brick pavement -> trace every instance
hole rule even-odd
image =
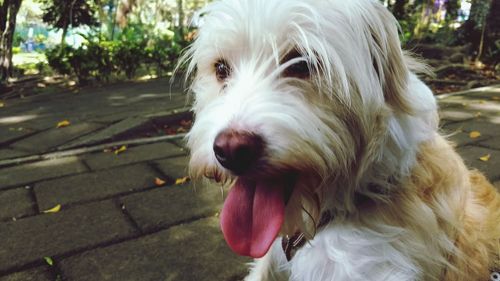
[[[175,185],[175,180],[186,175],[187,155],[180,140],[132,146],[120,154],[100,151],[56,159],[0,167],[0,281],[52,280],[240,280],[246,273],[245,263],[250,260],[232,254],[223,240],[218,225],[218,213],[223,201],[223,190],[216,186],[190,183]],[[439,98],[442,119],[441,130],[457,143],[457,149],[465,158],[468,165],[482,170],[500,189],[500,86],[497,86]],[[60,119],[46,117],[37,124],[35,120],[29,120],[34,128],[30,133],[12,131],[14,136],[0,148],[0,159],[20,157],[67,144],[98,128],[82,126],[83,135],[52,135],[50,126],[43,129],[46,124]],[[122,100],[117,98],[122,106],[118,112],[99,112],[90,124],[107,124],[109,119],[116,123],[127,118]],[[59,204],[62,210],[54,213],[43,212]],[[8,116],[0,110],[0,125]],[[481,134],[476,139],[469,136],[474,130]],[[163,179],[165,183],[159,186],[155,183],[155,178]],[[43,133],[38,144],[33,134]],[[35,100],[39,107],[44,107],[42,100]],[[14,105],[10,113],[20,111]],[[98,104],[96,97],[88,102]],[[488,162],[479,159],[488,155]],[[101,93],[104,100],[110,98]]]

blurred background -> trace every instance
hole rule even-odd
[[[171,75],[180,53],[194,37],[196,30],[192,23],[193,15],[210,0],[0,0],[0,98],[29,95],[55,87],[76,87],[84,85],[135,79],[149,79]],[[383,4],[391,10],[400,23],[402,42],[406,48],[424,57],[430,65],[435,67],[436,76],[425,78],[437,94],[493,84],[500,78],[500,0],[382,0]]]

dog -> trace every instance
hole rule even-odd
[[[190,171],[193,178],[206,178],[230,186],[220,217],[222,233],[228,245],[235,253],[255,258],[246,281],[292,280],[387,281],[417,280],[484,281],[489,279],[490,271],[499,268],[500,236],[500,196],[481,173],[469,170],[448,141],[439,134],[437,105],[432,92],[418,77],[426,68],[400,47],[396,20],[384,6],[374,0],[221,0],[209,4],[201,13],[196,39],[181,58],[191,79],[190,90],[193,94],[194,125],[186,137],[190,153]]]

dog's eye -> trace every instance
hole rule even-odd
[[[225,80],[229,77],[231,73],[231,69],[225,60],[220,59],[214,64],[215,74],[218,81],[221,82]]]
[[[306,79],[310,77],[310,72],[309,65],[307,61],[302,60],[295,63],[287,67],[284,72],[284,76],[302,79]],[[299,52],[294,50],[288,54],[287,54],[283,60],[283,62],[287,62],[293,59],[301,58],[302,56]]]

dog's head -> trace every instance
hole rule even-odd
[[[202,14],[198,36],[185,56],[189,72],[194,73],[193,83],[195,122],[188,136],[188,145],[191,151],[190,169],[194,177],[205,177],[233,184],[221,215],[221,223],[225,238],[233,250],[244,255],[259,257],[265,254],[280,231],[284,234],[292,234],[299,230],[313,235],[323,209],[335,208],[341,212],[353,211],[357,186],[367,186],[360,183],[376,161],[396,161],[400,159],[385,159],[381,152],[390,138],[391,117],[411,115],[416,109],[406,92],[410,74],[399,42],[395,18],[376,0],[222,0],[210,4]],[[381,175],[384,180],[393,175]],[[375,194],[379,190],[365,190]],[[402,163],[391,163],[396,167]]]

